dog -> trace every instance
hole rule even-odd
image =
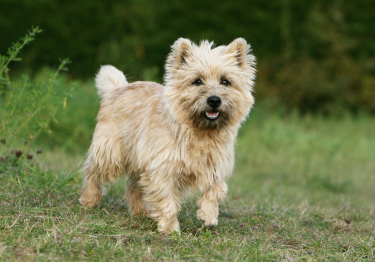
[[[226,179],[231,175],[234,165],[234,145],[239,128],[248,115],[254,103],[252,93],[255,76],[255,58],[248,43],[242,38],[238,38],[226,46],[214,47],[212,42],[202,41],[198,46],[187,39],[179,38],[171,47],[165,66],[164,86],[153,82],[140,82],[128,83],[123,73],[110,65],[102,66],[96,77],[96,84],[101,101],[93,138],[84,167],[85,177],[80,201],[82,205],[94,208],[98,207],[102,194],[102,184],[126,173],[128,177],[126,193],[130,213],[134,215],[145,214],[158,222],[158,230],[166,235],[179,230],[178,214],[181,206],[181,195],[187,189],[192,187],[200,190],[202,194],[198,201],[197,217],[203,221],[205,226],[214,226],[218,225],[219,204],[227,194]]]

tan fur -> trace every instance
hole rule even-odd
[[[186,39],[180,38],[173,45],[166,64],[165,86],[150,82],[137,82],[129,84],[123,74],[112,66],[103,66],[96,78],[98,91],[102,98],[97,124],[85,166],[86,177],[80,201],[83,205],[96,208],[100,201],[102,184],[126,173],[129,177],[126,195],[131,213],[135,215],[146,214],[157,221],[159,230],[166,234],[180,230],[177,216],[180,209],[180,201],[182,192],[191,186],[199,188],[203,193],[198,202],[199,208],[197,215],[208,226],[218,225],[219,202],[223,200],[227,192],[226,179],[231,175],[234,164],[234,143],[240,125],[246,118],[254,102],[251,92],[255,75],[255,58],[250,53],[250,46],[241,38],[234,40],[230,45],[213,48],[212,43],[204,41],[198,46]],[[202,116],[209,108],[207,98],[214,95],[220,97],[222,102],[219,108],[220,116],[217,121],[210,121]],[[219,83],[223,77],[230,81],[231,86],[225,86]],[[199,86],[192,84],[196,78],[201,78],[204,84]]]

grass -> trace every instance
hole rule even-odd
[[[125,179],[118,179],[116,183],[108,186],[108,194],[103,198],[99,209],[93,210],[81,207],[78,202],[82,174],[77,170],[88,147],[98,104],[94,89],[88,85],[81,85],[75,100],[69,100],[65,115],[59,118],[59,124],[51,127],[52,132],[43,134],[35,146],[43,148],[43,153],[32,160],[25,159],[24,154],[16,164],[3,162],[0,166],[0,260],[5,261],[55,260],[60,261],[107,261],[111,260],[132,261],[375,261],[375,255],[375,189],[375,135],[373,131],[375,119],[367,116],[332,118],[313,116],[300,117],[294,114],[282,117],[260,107],[253,111],[249,120],[239,134],[236,150],[236,168],[229,182],[229,194],[221,206],[219,225],[213,229],[204,228],[202,224],[196,217],[196,196],[187,197],[179,217],[181,225],[181,235],[164,236],[158,233],[154,222],[149,219],[129,216],[124,196]]]

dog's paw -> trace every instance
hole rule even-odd
[[[173,232],[177,232],[178,235],[180,235],[180,230],[179,225],[175,226],[160,226],[158,227],[158,231],[166,235],[170,235]]]
[[[98,198],[90,198],[92,199],[81,197],[79,200],[79,201],[81,204],[81,205],[95,209],[99,206],[101,196]]]
[[[162,221],[164,220],[159,221],[158,226],[158,231],[166,235],[170,235],[173,232],[178,232],[176,233],[180,234],[180,228],[179,223],[177,219],[172,219],[172,221]]]
[[[216,216],[212,215],[209,214],[201,209],[200,208],[197,212],[197,217],[203,222],[205,226],[212,227],[217,226],[218,224],[218,220]]]
[[[147,217],[148,215],[148,211],[144,205],[142,204],[144,203],[139,203],[142,205],[129,205],[128,209],[128,213],[132,215],[132,216]]]

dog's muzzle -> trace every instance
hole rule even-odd
[[[207,103],[212,109],[213,110],[206,111],[204,116],[207,120],[214,121],[218,119],[220,115],[218,108],[221,104],[221,98],[217,96],[211,96],[207,98]]]

